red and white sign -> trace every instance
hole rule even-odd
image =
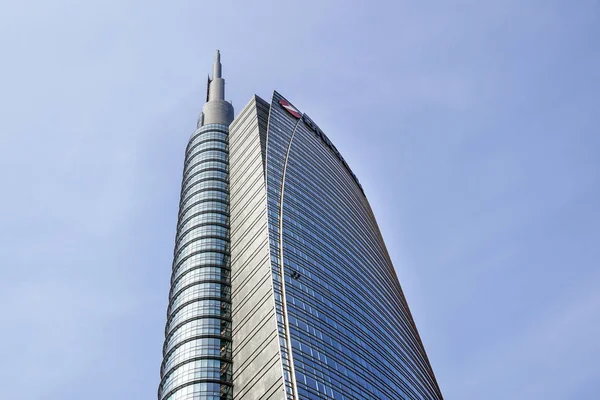
[[[286,100],[284,99],[280,99],[279,103],[286,111],[296,118],[300,119],[302,115],[299,110],[298,110],[293,106]]]

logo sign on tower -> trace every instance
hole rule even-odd
[[[298,119],[301,118],[301,113],[285,99],[281,99],[279,102],[282,107],[290,114],[296,118]]]

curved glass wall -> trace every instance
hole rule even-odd
[[[232,400],[231,308],[230,267],[229,257],[228,126],[219,124],[208,124],[198,129],[192,136],[188,144],[184,169],[170,292],[159,391],[159,400]]]
[[[329,140],[319,134],[305,122],[290,115],[279,104],[281,96],[275,92],[271,106],[267,139],[267,187],[271,254],[274,286],[288,399],[293,399],[295,391],[298,399],[359,399],[420,400],[443,399],[369,204],[354,176]]]

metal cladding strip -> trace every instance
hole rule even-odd
[[[295,372],[293,369],[293,362],[291,352],[291,338],[289,334],[289,329],[286,300],[284,295],[282,295],[282,305],[284,308],[284,314],[282,316],[286,330],[286,345],[289,349],[288,354],[288,358],[290,362],[290,375],[292,379],[292,395],[295,400],[299,400],[295,376]],[[271,122],[271,116],[273,111],[270,106],[266,127],[265,149],[264,158],[265,188],[268,194],[268,182],[267,176],[268,172],[268,163],[269,134]],[[285,398],[288,398],[286,388],[285,370],[282,359],[281,368],[282,366],[282,378],[284,385]],[[275,297],[275,286],[272,274],[271,275],[271,283],[274,303],[277,304]],[[281,285],[282,283],[282,293],[284,289],[283,275],[284,271],[283,264],[280,264],[280,274],[282,274]],[[298,120],[291,135],[295,135],[294,134],[300,120]],[[265,198],[265,205],[268,210],[268,195]],[[267,244],[269,254],[271,254],[270,243],[270,239]],[[282,259],[282,254],[280,251],[280,262]],[[281,359],[281,349],[279,352]],[[277,314],[277,305],[275,308]],[[279,337],[279,333],[277,333],[278,339]]]
[[[301,119],[298,119],[294,127],[286,153],[282,175],[282,180],[281,184],[279,208],[279,259],[281,278],[282,305],[283,307],[283,316],[286,333],[286,339],[288,350],[288,354],[294,399],[299,400],[293,359],[291,339],[290,329],[288,319],[287,305],[285,287],[285,277],[283,253],[283,205],[286,173],[289,156],[291,148],[297,128]]]
[[[266,127],[265,147],[264,156],[264,171],[265,193],[266,193],[265,200],[265,207],[267,210],[267,221],[268,219],[268,181],[267,176],[268,172],[268,159],[269,137],[269,131],[271,120],[271,116],[272,110],[270,106],[268,116]],[[273,301],[275,305],[275,312],[277,315],[277,304],[275,296],[275,285],[273,281],[273,276],[272,272],[270,273],[271,279],[271,285],[273,297]],[[287,394],[285,389],[286,385],[285,376],[285,372],[283,364],[283,360],[281,360],[282,374],[283,386],[285,396],[287,400]],[[270,239],[266,242],[269,258],[271,254],[270,243]],[[281,349],[279,349],[279,354],[280,360],[281,358]],[[279,343],[279,332],[277,332],[277,338]],[[276,323],[278,326],[277,317],[276,319]]]

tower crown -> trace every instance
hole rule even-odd
[[[214,123],[228,125],[233,121],[234,112],[233,107],[230,103],[225,101],[225,81],[222,77],[222,65],[220,59],[220,53],[217,49],[213,66],[213,77],[208,79],[207,86],[207,100],[203,107],[201,117],[198,122],[198,127],[208,124]]]

